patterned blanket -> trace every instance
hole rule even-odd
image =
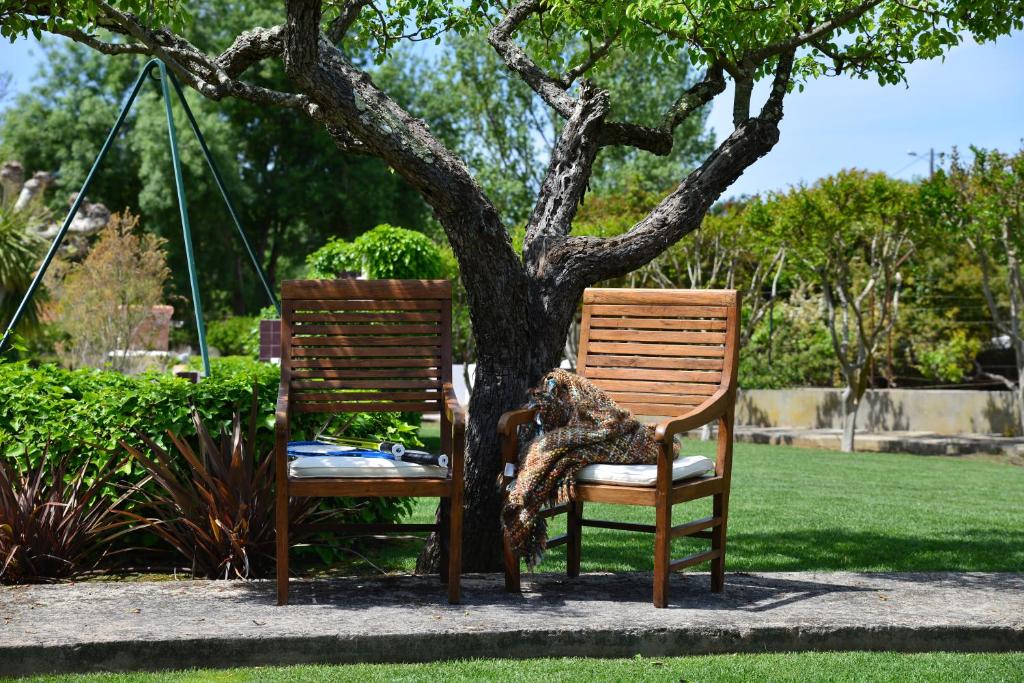
[[[628,411],[617,406],[607,394],[584,378],[557,368],[546,375],[530,393],[530,406],[538,409],[536,422],[528,427],[532,432],[522,439],[516,478],[511,482],[502,515],[502,522],[513,547],[532,570],[542,559],[547,540],[546,523],[538,514],[544,507],[573,499],[574,491],[574,476],[585,466],[596,463],[635,464],[656,464],[659,446],[653,437],[653,428],[638,421]]]

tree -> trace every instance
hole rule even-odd
[[[246,230],[272,281],[300,275],[305,255],[331,236],[356,237],[365,226],[388,222],[419,227],[427,218],[426,204],[377,158],[340,154],[323,128],[286,110],[270,109],[237,99],[214,104],[191,91],[186,94],[227,183]],[[41,44],[44,55],[32,89],[12,98],[0,116],[0,158],[18,158],[28,168],[59,172],[60,191],[50,195],[50,207],[63,219],[66,195],[80,186],[145,58],[134,54],[112,58],[67,40],[50,38]],[[139,215],[145,227],[165,239],[175,292],[190,292],[168,147],[164,108],[153,85],[146,86],[132,113],[125,133],[113,146],[88,195],[115,210],[129,209]],[[268,303],[234,230],[199,149],[187,127],[183,112],[174,106],[197,257],[210,316],[254,310]],[[278,23],[284,18],[281,8],[262,0],[234,2],[215,0],[203,4],[203,19],[191,28],[193,41],[205,50],[229,39],[250,21]],[[282,65],[268,61],[249,72],[254,82],[282,88],[286,81]]]
[[[1004,377],[998,377],[1017,392],[1020,427],[1024,431],[1024,295],[1024,158],[1024,149],[1013,155],[973,148],[973,158],[969,166],[955,153],[948,173],[940,172],[929,183],[933,205],[945,227],[969,245],[971,256],[980,269],[982,289],[993,326],[997,334],[1005,336],[1014,352],[1016,364],[1016,382]]]
[[[843,392],[844,423],[841,448],[845,453],[854,451],[855,424],[861,400],[870,385],[876,353],[896,323],[903,269],[914,253],[917,239],[922,239],[921,218],[916,187],[881,175],[849,170],[821,180],[811,187],[801,187],[750,208],[753,222],[761,224],[761,231],[774,233],[804,277],[819,287],[825,302],[824,318],[845,385]]]
[[[130,372],[140,365],[131,351],[144,348],[146,328],[152,329],[153,308],[162,302],[165,283],[169,276],[163,240],[150,234],[141,234],[138,229],[139,219],[127,213],[113,215],[93,248],[82,262],[70,266],[61,286],[61,295],[55,309],[55,318],[70,340],[60,353],[65,363],[73,367],[103,367],[108,365],[117,371]]]
[[[522,0],[512,3],[484,2],[442,3],[435,0],[348,1],[287,0],[284,23],[243,31],[218,54],[207,53],[188,40],[186,4],[132,0],[61,0],[9,4],[0,9],[0,34],[15,37],[31,30],[61,33],[108,54],[129,53],[160,56],[184,82],[211,100],[240,99],[265,107],[290,109],[319,123],[338,147],[384,160],[422,196],[443,229],[459,263],[473,324],[478,363],[467,434],[465,569],[487,571],[500,565],[497,417],[522,402],[528,386],[561,360],[565,339],[584,287],[637,269],[699,226],[708,209],[750,165],[769,152],[778,141],[784,101],[791,89],[825,73],[877,78],[882,83],[900,83],[908,61],[939,56],[967,35],[987,41],[1024,25],[1024,6],[1015,0],[993,0],[967,5],[949,0],[839,0],[831,2],[731,4],[698,0],[682,4],[660,0]],[[517,253],[498,210],[460,157],[376,83],[352,56],[372,46],[382,62],[402,40],[436,40],[446,31],[485,35],[508,71],[530,87],[561,122],[527,225],[521,254]],[[726,90],[726,78],[734,81],[733,131],[628,233],[608,238],[571,235],[572,224],[602,150],[620,147],[663,156],[672,152],[675,128]],[[586,77],[615,50],[669,63],[684,51],[705,74],[678,94],[655,126],[617,118],[610,95]],[[283,64],[287,80],[279,87],[253,81],[246,74],[267,60]],[[769,80],[769,91],[759,109],[753,106],[754,83]],[[97,27],[116,33],[117,40],[104,40]],[[633,88],[625,98],[643,98],[643,88]],[[422,560],[437,561],[436,543]]]

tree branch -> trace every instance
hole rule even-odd
[[[746,59],[754,63],[759,63],[774,56],[785,53],[822,38],[862,15],[866,12],[879,4],[882,0],[867,0],[859,4],[852,6],[829,19],[789,38],[768,45],[747,55]]]
[[[358,18],[363,8],[371,3],[371,0],[347,0],[341,10],[339,16],[330,22],[326,31],[326,34],[329,41],[335,44],[340,42]]]
[[[286,16],[284,40],[284,55],[285,69],[289,76],[301,83],[308,83],[308,75],[317,62],[321,32],[320,25],[322,14],[322,6],[320,0],[288,0],[286,7]]]
[[[606,56],[614,43],[621,34],[621,29],[618,29],[596,49],[592,50],[589,56],[580,64],[575,67],[568,69],[561,77],[559,82],[564,89],[568,89],[574,83],[576,79],[582,76],[595,66],[598,61]]]
[[[706,212],[714,202],[746,169],[775,145],[779,135],[776,123],[752,117],[742,124],[715,150],[701,166],[690,174],[679,187],[625,234],[610,238],[570,237],[549,255],[549,259],[563,268],[565,279],[583,280],[586,286],[609,278],[621,276],[645,264],[685,235],[698,228]]]
[[[689,116],[712,100],[726,88],[722,64],[714,63],[708,70],[703,79],[684,92],[676,101],[666,114],[658,128],[623,122],[608,122],[602,129],[600,146],[623,145],[631,146],[661,156],[669,155],[673,146],[673,135],[676,128]]]
[[[39,22],[39,28],[67,37],[90,48],[107,55],[134,54],[148,54],[149,49],[146,45],[139,43],[111,43],[100,40],[94,36],[78,29],[72,29],[58,25],[52,29],[46,27],[45,23]]]
[[[567,235],[587,187],[595,158],[599,149],[599,133],[603,120],[609,109],[608,91],[599,90],[586,80],[572,116],[563,128],[556,143],[536,205],[528,222],[524,245],[524,259],[528,274],[541,276],[545,270],[544,257],[551,243]]]
[[[571,118],[574,108],[573,98],[565,92],[566,87],[563,82],[545,73],[515,42],[512,36],[531,15],[540,11],[541,5],[540,0],[523,0],[510,8],[505,16],[488,34],[488,41],[502,58],[508,67],[514,72],[550,106],[566,119]]]
[[[230,78],[236,78],[253,65],[265,59],[282,55],[284,48],[284,27],[279,25],[271,28],[258,27],[241,33],[230,46],[216,58],[215,62]]]
[[[753,88],[754,84],[753,77],[749,75],[743,75],[742,77],[735,79],[735,89],[733,107],[733,126],[737,127],[750,116],[750,106]]]
[[[789,86],[794,56],[791,50],[779,58],[772,90],[759,116],[747,119],[694,171],[646,217],[625,234],[611,238],[569,237],[549,253],[548,258],[562,270],[562,277],[574,285],[581,281],[586,286],[609,278],[621,276],[647,263],[686,234],[698,228],[706,212],[720,195],[751,165],[770,151],[779,139],[778,124],[782,117],[782,103]]]

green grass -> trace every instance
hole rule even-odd
[[[849,570],[854,571],[1019,571],[1024,570],[1024,468],[987,460],[874,453],[854,454],[776,446],[736,444],[729,524],[727,567],[729,571]],[[582,559],[583,571],[651,570],[652,566],[652,536],[590,528],[584,530]],[[369,557],[382,566],[411,571],[419,543],[396,541],[369,548]],[[652,523],[651,509],[623,506],[587,505],[585,517]],[[673,520],[680,522],[710,514],[708,500],[676,506]],[[538,571],[564,571],[565,547],[550,551]],[[432,521],[437,501],[419,498],[412,516],[415,521]],[[714,442],[684,441],[684,452],[713,456]],[[672,555],[680,557],[703,542],[680,539]],[[436,449],[436,425],[426,424],[423,436]],[[563,517],[553,522],[552,533],[561,533]]]
[[[1008,682],[1024,680],[1024,654],[963,654],[941,653],[917,654],[874,653],[799,653],[790,654],[726,655],[673,658],[641,658],[609,660],[589,659],[481,660],[399,665],[302,666],[158,673],[98,674],[35,677],[26,680],[42,683],[174,683],[208,682],[212,683],[354,681],[361,683],[404,681],[500,681],[504,683],[535,681],[547,683],[587,681],[688,682],[798,681],[808,683],[817,681],[840,682],[881,681],[955,683]]]

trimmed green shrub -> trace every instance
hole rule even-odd
[[[382,223],[349,243],[341,239],[333,239],[308,257],[309,277],[327,279],[334,278],[344,272],[357,272],[370,279],[431,279],[443,277],[445,272],[441,249],[427,236],[422,233]]]
[[[206,327],[206,335],[208,344],[216,349],[224,356],[240,356],[257,357],[259,350],[258,318],[243,316],[234,316],[221,320],[210,321]]]
[[[143,433],[165,448],[170,445],[168,430],[187,438],[196,435],[191,415],[193,407],[211,432],[229,428],[235,411],[248,411],[255,388],[258,402],[257,443],[261,451],[273,446],[274,412],[281,372],[276,365],[260,363],[244,357],[213,358],[212,376],[194,384],[179,377],[154,373],[132,376],[92,369],[68,370],[49,364],[36,366],[26,362],[0,364],[0,442],[9,461],[20,471],[36,466],[46,452],[46,458],[55,463],[66,457],[68,470],[73,472],[91,462],[96,472],[125,457],[119,441],[140,445],[137,433]],[[403,421],[397,413],[362,413],[347,427],[346,434],[395,440],[418,445],[416,428]],[[360,512],[365,518],[388,519],[398,517],[409,505],[389,499],[378,499]],[[325,417],[314,414],[295,414],[292,439],[310,438],[322,425]],[[135,484],[147,475],[141,465],[128,461],[118,470],[122,483]],[[110,496],[118,492],[110,486]]]

